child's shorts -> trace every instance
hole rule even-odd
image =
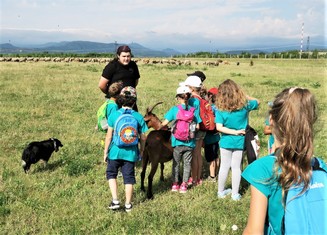
[[[106,176],[107,180],[111,179],[115,179],[117,178],[118,170],[120,167],[123,176],[124,184],[134,184],[136,183],[135,176],[135,163],[133,162],[128,161],[124,160],[110,160],[109,158],[107,165]]]
[[[218,142],[211,144],[207,144],[204,146],[205,154],[205,158],[207,162],[211,162],[217,159],[218,157],[219,146]]]

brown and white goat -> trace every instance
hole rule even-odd
[[[160,180],[163,181],[164,179],[163,170],[164,172],[164,163],[170,161],[173,157],[173,150],[170,139],[171,135],[171,131],[167,129],[161,129],[161,122],[159,118],[152,112],[154,108],[163,102],[159,102],[152,107],[147,109],[144,119],[147,124],[149,128],[154,128],[155,130],[151,131],[147,136],[144,150],[142,158],[141,186],[141,190],[145,192],[144,182],[146,171],[147,165],[151,162],[151,170],[148,177],[148,182],[147,199],[153,199],[152,185],[153,179],[158,167],[160,162],[161,169]]]

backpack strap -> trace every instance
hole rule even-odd
[[[313,171],[314,170],[318,170],[325,171],[327,174],[327,167],[325,163],[325,162],[320,159],[316,157],[313,157],[311,163]]]
[[[195,98],[200,99],[202,99],[200,95],[196,94],[191,95]]]
[[[190,111],[194,112],[195,108],[191,106],[190,105],[188,110],[186,108],[185,110]],[[180,103],[178,106],[177,104],[178,109],[180,110],[184,110],[182,106]]]

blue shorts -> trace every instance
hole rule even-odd
[[[107,180],[112,179],[117,179],[118,169],[121,168],[121,171],[123,176],[124,184],[134,184],[136,183],[135,176],[135,163],[133,162],[128,161],[124,160],[108,160],[107,165],[106,176]]]
[[[207,162],[211,162],[217,159],[218,157],[219,146],[218,142],[211,144],[207,144],[204,146],[205,158]]]

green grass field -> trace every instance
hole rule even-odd
[[[240,234],[246,225],[250,196],[246,189],[241,201],[235,202],[229,199],[218,200],[216,196],[217,184],[206,182],[201,186],[192,189],[185,195],[170,193],[171,162],[166,164],[165,171],[166,181],[160,183],[158,171],[154,180],[154,200],[146,200],[146,194],[140,191],[140,162],[137,166],[137,182],[134,193],[134,208],[131,214],[108,211],[107,206],[112,198],[105,178],[106,165],[102,163],[104,134],[94,131],[97,109],[104,101],[104,96],[97,87],[98,82],[105,64],[52,62],[24,63],[2,62],[0,66],[0,112],[1,147],[0,152],[0,234]],[[258,131],[261,142],[261,157],[267,154],[267,137],[263,135],[264,122],[268,109],[267,102],[273,100],[274,95],[286,87],[297,86],[309,88],[317,98],[319,110],[319,120],[316,126],[315,154],[327,160],[326,143],[327,138],[326,115],[327,108],[326,87],[327,83],[326,60],[254,60],[254,66],[249,66],[249,60],[240,59],[240,66],[236,66],[236,60],[232,60],[230,65],[221,65],[217,67],[195,66],[139,65],[141,77],[138,89],[138,104],[140,112],[144,114],[147,107],[161,101],[165,102],[153,111],[161,118],[175,102],[175,92],[179,82],[186,78],[186,74],[201,69],[207,76],[206,87],[210,88],[230,77],[243,87],[247,94],[258,98],[261,102],[260,109],[251,113],[250,124]],[[21,155],[24,148],[29,142],[44,140],[52,137],[59,138],[65,146],[58,152],[53,154],[46,169],[40,163],[32,165],[29,175],[25,174],[21,166]],[[119,187],[122,202],[124,198],[123,187]],[[237,226],[238,230],[231,230],[233,225]],[[118,178],[121,186],[122,178]]]

